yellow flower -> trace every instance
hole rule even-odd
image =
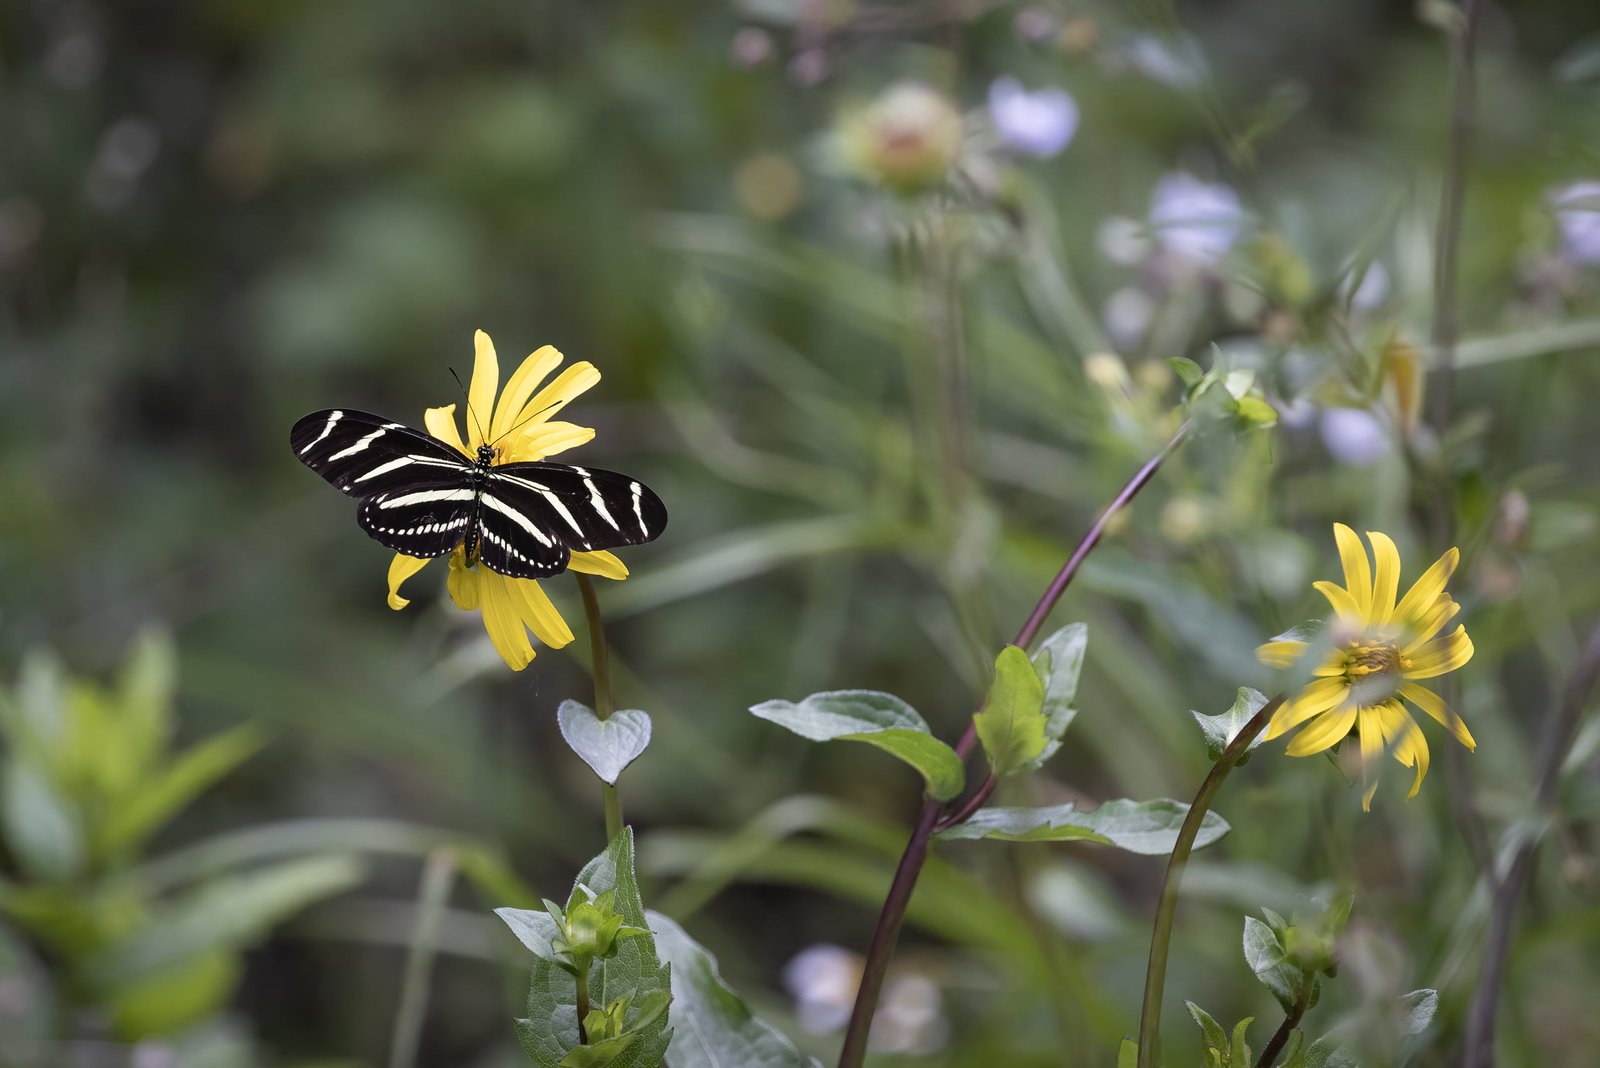
[[[1286,750],[1290,756],[1308,756],[1328,749],[1355,729],[1359,734],[1365,789],[1362,808],[1369,809],[1376,786],[1378,763],[1386,747],[1402,765],[1416,769],[1410,796],[1415,796],[1429,767],[1429,750],[1422,732],[1405,705],[1410,703],[1437,721],[1470,750],[1477,746],[1468,728],[1437,694],[1417,682],[1443,675],[1468,663],[1474,648],[1463,626],[1443,636],[1441,632],[1460,607],[1444,590],[1459,561],[1459,550],[1451,547],[1397,602],[1400,562],[1393,540],[1379,532],[1368,532],[1373,560],[1352,528],[1335,523],[1334,531],[1345,574],[1345,586],[1322,580],[1314,585],[1328,600],[1335,614],[1330,630],[1334,651],[1314,670],[1315,681],[1277,710],[1266,729],[1268,740],[1305,725]],[[1306,652],[1308,642],[1281,638],[1260,646],[1258,655],[1266,664],[1286,668]]]
[[[592,440],[595,430],[550,418],[599,381],[600,373],[589,362],[574,363],[541,389],[539,384],[563,361],[562,353],[547,345],[528,356],[511,376],[496,401],[499,378],[498,360],[491,338],[481,330],[475,333],[475,365],[468,391],[465,440],[457,427],[454,404],[426,410],[424,424],[431,435],[475,460],[479,444],[495,443],[496,463],[535,462]],[[574,634],[536,580],[508,578],[466,560],[463,545],[458,545],[449,557],[448,591],[456,606],[466,611],[479,611],[493,647],[513,670],[522,670],[535,656],[528,632],[553,649],[571,643]],[[627,568],[611,552],[572,552],[568,569],[619,580],[627,577]],[[398,593],[403,582],[427,564],[429,559],[396,554],[388,571],[388,605],[397,611],[410,603]]]

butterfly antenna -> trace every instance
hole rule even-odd
[[[480,440],[484,440],[488,437],[482,424],[478,419],[472,407],[469,391],[454,368],[450,366],[449,370],[452,377],[462,392],[469,419],[477,428]]]
[[[501,435],[488,444],[493,445],[506,436],[514,432],[522,426],[558,406],[559,402],[552,402],[552,403],[524,418],[508,429]]]

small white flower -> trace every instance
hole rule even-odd
[[[1369,410],[1352,408],[1328,408],[1322,414],[1320,422],[1321,437],[1330,454],[1339,461],[1350,466],[1359,467],[1372,466],[1388,455],[1391,449],[1390,437],[1382,421]]]
[[[1588,266],[1600,264],[1600,180],[1583,180],[1573,182],[1552,191],[1548,196],[1560,233],[1563,254],[1572,262]]]
[[[858,954],[837,945],[817,944],[802,950],[784,966],[783,980],[796,1002],[796,1015],[802,1028],[811,1033],[828,1033],[842,1028],[848,1022],[862,974],[863,960]]]
[[[1079,123],[1079,109],[1073,98],[1063,89],[1051,87],[1029,92],[1015,78],[1003,77],[991,84],[988,101],[990,117],[1003,144],[1012,151],[1040,158],[1052,157],[1064,150],[1072,141]]]
[[[1124,350],[1133,349],[1142,339],[1155,313],[1155,302],[1145,291],[1136,287],[1124,287],[1112,293],[1105,303],[1103,315],[1107,331],[1114,343]]]
[[[1139,221],[1123,216],[1109,216],[1100,223],[1096,232],[1096,244],[1103,255],[1112,262],[1127,267],[1137,266],[1148,257],[1151,247],[1147,226]]]
[[[1165,175],[1158,183],[1152,196],[1150,219],[1157,240],[1163,248],[1185,259],[1204,265],[1213,264],[1225,255],[1238,237],[1244,222],[1242,207],[1236,193],[1227,185],[1206,183],[1185,171]]]
[[[1185,48],[1182,53],[1158,37],[1141,35],[1129,42],[1126,52],[1127,61],[1134,70],[1150,79],[1173,89],[1192,89],[1204,80],[1205,74],[1203,63],[1197,61],[1197,51],[1191,46]]]

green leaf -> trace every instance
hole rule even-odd
[[[924,777],[929,795],[943,801],[957,796],[966,783],[963,763],[951,748],[933,737],[922,717],[899,697],[875,691],[847,690],[814,694],[797,703],[773,699],[750,708],[753,715],[784,727],[812,741],[850,740],[875,745],[914,767]]]
[[[1229,1064],[1241,1068],[1248,1068],[1253,1062],[1253,1057],[1250,1049],[1244,1039],[1249,1026],[1253,1021],[1254,1017],[1246,1017],[1238,1022],[1235,1026],[1232,1033],[1229,1051]]]
[[[1209,1049],[1221,1050],[1227,1045],[1228,1037],[1216,1020],[1194,1002],[1186,1001],[1185,1004],[1191,1016],[1201,1028],[1205,1046]]]
[[[1268,699],[1258,691],[1247,687],[1240,687],[1237,691],[1235,701],[1229,709],[1220,715],[1210,717],[1192,709],[1191,714],[1201,728],[1210,758],[1215,761],[1249,721],[1266,705]],[[1237,764],[1241,767],[1248,759],[1248,754],[1264,741],[1264,730],[1252,740]]]
[[[68,879],[80,872],[85,864],[87,852],[79,814],[59,788],[31,758],[32,754],[20,751],[12,753],[0,792],[5,840],[22,869],[33,878],[58,881]]]
[[[132,937],[107,949],[91,961],[87,970],[97,988],[110,991],[213,948],[240,948],[257,938],[273,924],[314,902],[349,889],[364,877],[364,867],[351,856],[330,856],[298,859],[218,879],[164,905]]]
[[[1033,665],[1044,686],[1043,710],[1046,718],[1045,733],[1048,742],[1032,764],[1038,768],[1060,748],[1062,737],[1077,715],[1076,696],[1086,649],[1087,624],[1076,622],[1064,626],[1047,638],[1032,658]]]
[[[164,769],[141,782],[135,792],[124,803],[108,812],[100,833],[100,846],[111,853],[136,848],[140,843],[197,796],[259,750],[265,743],[267,735],[254,725],[245,724],[208,739],[181,754]]]
[[[1124,1038],[1119,1047],[1117,1062],[1117,1068],[1138,1068],[1138,1046],[1132,1038]]]
[[[1437,991],[1431,988],[1423,988],[1405,994],[1400,999],[1405,1018],[1402,1027],[1403,1034],[1414,1035],[1422,1033],[1431,1023],[1437,1011],[1439,999]]]
[[[124,660],[118,680],[119,734],[124,750],[120,755],[120,763],[134,782],[141,779],[143,773],[168,746],[177,678],[177,655],[171,637],[163,631],[151,629],[142,632]]]
[[[1259,397],[1248,394],[1235,399],[1235,411],[1241,420],[1252,427],[1269,428],[1276,425],[1278,421],[1278,412],[1268,403]]]
[[[133,1041],[152,1035],[174,1035],[210,1016],[231,996],[242,970],[240,955],[229,950],[213,949],[201,953],[144,977],[113,995],[108,1006],[116,1035],[124,1040]]]
[[[1006,646],[997,657],[994,678],[989,689],[984,709],[973,718],[993,775],[1002,777],[1028,766],[1040,756],[1047,744],[1043,684],[1024,650],[1016,646]]]
[[[588,979],[591,1006],[610,1006],[619,998],[629,999],[622,1038],[633,1039],[610,1060],[598,1062],[618,1068],[657,1068],[672,1038],[666,1014],[659,1011],[660,995],[671,997],[671,968],[660,963],[653,935],[643,934],[621,940],[615,955],[592,963]],[[571,1052],[579,1047],[575,978],[554,959],[542,955],[533,966],[525,1018],[516,1021],[517,1034],[527,1054],[543,1068],[562,1068]],[[636,878],[632,829],[625,826],[604,851],[581,870],[573,887],[582,886],[595,895],[611,893],[611,904],[629,927],[648,928]],[[537,954],[541,950],[524,939]]]
[[[652,721],[648,713],[640,710],[619,710],[603,721],[587,706],[578,701],[566,700],[558,708],[558,724],[562,735],[571,749],[586,762],[604,783],[615,785],[622,771],[643,753],[651,740]]]
[[[590,1045],[580,1045],[567,1052],[558,1063],[561,1068],[607,1068],[616,1064],[621,1057],[640,1037],[637,1033],[628,1033]]]
[[[659,913],[649,912],[647,916],[661,955],[671,967],[673,979],[675,1035],[666,1055],[667,1068],[706,1068],[713,1065],[735,1068],[804,1068],[794,1044],[777,1029],[753,1015],[744,1001],[722,981],[715,958],[694,940],[677,923]]]
[[[503,907],[494,909],[495,914],[505,922],[521,943],[540,958],[553,959],[555,955],[551,943],[560,933],[559,923],[548,910],[532,910]]]
[[[1182,357],[1173,357],[1168,360],[1169,365],[1174,372],[1183,382],[1187,389],[1193,389],[1204,377],[1205,373],[1202,367],[1196,362],[1190,359]]]
[[[1158,855],[1170,853],[1189,806],[1167,798],[1141,802],[1122,799],[1105,802],[1091,812],[1079,812],[1072,803],[1036,808],[992,807],[978,810],[968,821],[940,832],[939,837],[954,840],[989,838],[1006,841],[1096,841],[1139,854]],[[1214,812],[1206,812],[1196,837],[1195,849],[1214,843],[1231,830],[1226,821]]]
[[[1304,980],[1304,972],[1288,959],[1286,950],[1269,925],[1251,916],[1247,916],[1244,923],[1243,946],[1245,961],[1260,982],[1270,990],[1286,1013],[1292,1011]]]

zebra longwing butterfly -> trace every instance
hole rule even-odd
[[[636,479],[612,471],[548,462],[495,463],[496,451],[491,444],[479,445],[475,462],[426,434],[366,412],[331,408],[305,416],[291,429],[290,444],[298,458],[316,473],[359,503],[357,519],[368,535],[394,551],[414,557],[437,557],[463,544],[468,558],[511,578],[544,578],[566,569],[572,552],[598,550],[653,541],[666,528],[667,512],[658,496]]]

